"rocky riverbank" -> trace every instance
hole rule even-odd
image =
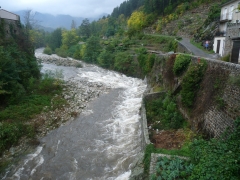
[[[43,63],[54,64],[58,66],[69,66],[78,67],[78,68],[82,67],[82,63],[80,61],[73,59],[69,57],[65,58],[60,57],[55,54],[49,55],[43,54],[40,52],[44,49],[41,48],[37,50],[36,49],[35,55],[39,63]]]
[[[57,94],[53,97],[52,102],[50,107],[45,107],[41,113],[28,122],[32,124],[36,133],[34,139],[25,137],[21,139],[18,145],[10,148],[9,150],[4,152],[2,156],[0,157],[0,161],[2,164],[10,162],[12,163],[17,161],[18,158],[22,155],[30,151],[39,144],[39,139],[43,137],[52,130],[60,126],[65,124],[66,122],[74,120],[74,118],[82,113],[89,113],[86,109],[88,102],[96,98],[102,93],[106,93],[110,88],[101,83],[97,83],[89,82],[86,80],[77,80],[73,78],[63,82],[63,90],[62,94],[58,95]],[[47,58],[48,56],[41,54],[41,56],[36,55],[37,58],[43,62],[48,63],[53,63],[57,65],[68,66],[77,66],[81,62],[74,60],[70,60],[58,57],[59,58],[55,58],[55,56],[50,56],[49,61]],[[65,103],[60,105],[57,108],[53,108],[54,104],[57,99],[62,99]]]

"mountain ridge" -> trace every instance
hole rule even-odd
[[[52,31],[57,28],[64,28],[69,30],[71,28],[71,24],[74,19],[75,22],[77,27],[81,25],[83,19],[87,18],[88,17],[75,17],[68,15],[61,14],[55,15],[54,15],[47,13],[43,13],[36,11],[34,15],[34,19],[38,22],[39,22],[40,29],[49,29],[46,31]],[[12,11],[16,14],[19,15],[22,23],[24,23],[24,17],[27,10],[22,10],[18,11]],[[107,15],[106,13],[94,18],[88,18],[91,21],[97,20],[100,18]]]

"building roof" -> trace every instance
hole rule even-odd
[[[9,14],[13,15],[19,18],[17,19],[20,20],[20,16],[16,14],[3,9],[0,9],[0,18],[7,18],[5,17],[1,17],[1,12],[4,13],[4,11],[6,15],[6,13]],[[2,13],[2,15],[3,15],[3,14]]]
[[[240,2],[239,0],[231,0],[227,2],[220,6],[222,7],[229,4],[234,2],[238,2],[239,1]]]

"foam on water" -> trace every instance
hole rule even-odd
[[[20,180],[21,176],[22,173],[29,161],[31,161],[38,156],[41,152],[43,148],[42,146],[39,146],[33,154],[29,154],[27,159],[25,160],[23,164],[16,172],[13,176],[16,180]],[[44,160],[41,156],[40,159],[38,163],[37,162],[37,166],[35,166],[35,168],[33,168],[32,172],[34,173],[36,168],[42,164],[44,161]]]
[[[71,151],[70,147],[64,147],[64,139],[55,139],[53,143],[54,151],[54,156],[61,156],[62,151],[72,153],[70,165],[68,166],[72,166],[71,172],[67,172],[61,175],[59,179],[80,179],[79,174],[82,160],[89,158],[91,161],[89,168],[90,172],[93,172],[97,165],[95,165],[101,163],[101,156],[97,157],[92,157],[91,154],[101,154],[105,155],[110,164],[104,164],[103,170],[104,172],[102,177],[98,176],[86,178],[86,179],[101,180],[105,179],[108,180],[127,180],[131,173],[130,169],[132,160],[141,150],[140,143],[141,145],[141,130],[139,120],[140,119],[139,110],[141,106],[142,96],[146,88],[146,83],[140,79],[128,77],[119,73],[102,69],[93,65],[85,65],[84,68],[77,70],[77,75],[75,78],[74,74],[68,73],[76,80],[86,80],[90,82],[102,83],[107,87],[114,89],[121,89],[120,93],[114,105],[114,109],[110,111],[112,113],[111,117],[102,121],[97,121],[95,125],[100,134],[101,138],[95,139],[85,147],[76,147],[77,150],[81,149],[85,154],[76,155]],[[14,175],[14,179],[21,179],[22,172],[29,172],[29,176],[36,176],[39,166],[44,166],[44,157],[41,153],[43,147],[38,147],[35,153],[28,156],[22,166],[20,166]],[[90,109],[83,110],[83,115],[87,116],[96,113]],[[66,134],[73,133],[75,127],[71,127],[67,132],[63,131],[62,135],[66,136]],[[47,65],[46,69],[55,69],[54,65]],[[90,157],[84,156],[88,153]],[[38,52],[38,57],[42,52]],[[28,168],[26,164],[31,164]],[[67,140],[71,141],[71,137]],[[35,162],[28,163],[33,160]]]
[[[81,72],[77,75],[87,78],[91,82],[100,82],[112,88],[124,88],[124,91],[120,95],[120,102],[115,109],[112,114],[113,119],[108,119],[105,128],[107,135],[111,131],[112,138],[114,139],[114,145],[108,145],[106,151],[107,156],[108,154],[108,159],[114,159],[117,154],[121,154],[121,158],[119,158],[115,165],[112,169],[105,169],[108,171],[114,171],[122,168],[122,165],[132,156],[134,156],[142,149],[136,145],[140,144],[135,141],[139,141],[140,132],[139,123],[139,108],[141,107],[142,95],[146,88],[146,84],[142,80],[128,77],[124,75],[109,71],[106,73],[101,73],[101,69],[97,67],[94,68],[97,69],[93,72]],[[113,179],[122,180],[128,179],[131,173],[131,171],[121,173],[119,176],[113,178]],[[103,151],[100,146],[105,147],[104,141],[95,141],[98,145],[97,151]],[[112,178],[104,177],[104,179],[110,179]],[[135,131],[138,130],[138,132]]]

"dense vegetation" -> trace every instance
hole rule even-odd
[[[151,26],[156,32],[160,33],[165,25],[183,15],[186,10],[194,8],[204,3],[210,3],[210,0],[191,1],[187,0],[130,0],[124,2],[113,10],[112,14],[92,22],[85,18],[79,27],[72,26],[71,31],[59,28],[50,33],[39,30],[25,28],[17,24],[20,33],[17,37],[10,27],[11,33],[10,37],[6,38],[4,21],[1,21],[0,32],[0,111],[0,154],[5,150],[18,143],[19,139],[24,136],[33,137],[37,126],[27,121],[32,118],[46,106],[50,106],[53,95],[61,92],[61,81],[56,81],[56,75],[49,73],[44,76],[41,76],[39,67],[34,56],[34,48],[45,46],[44,53],[49,54],[55,53],[63,57],[72,57],[90,63],[95,63],[105,68],[115,70],[131,76],[135,76],[143,78],[150,75],[155,64],[160,61],[160,57],[148,51],[159,51],[163,52],[176,51],[177,45],[176,36],[164,36],[160,34],[150,35],[144,32],[147,27]],[[230,135],[217,139],[206,140],[199,138],[190,143],[190,139],[178,150],[157,149],[151,144],[146,147],[144,161],[145,172],[148,173],[151,153],[161,153],[187,156],[191,156],[190,161],[184,162],[178,159],[168,160],[159,158],[158,169],[165,170],[152,176],[153,179],[170,179],[169,170],[165,169],[170,166],[175,174],[170,176],[179,177],[194,179],[239,179],[239,120],[236,120],[236,130]],[[184,128],[184,121],[177,107],[176,101],[180,96],[183,107],[191,110],[205,72],[207,65],[204,59],[195,64],[190,63],[191,59],[189,55],[179,55],[163,62],[166,71],[173,82],[175,77],[182,78],[181,89],[175,95],[171,92],[165,96],[150,102],[146,102],[147,116],[153,129],[163,129],[168,130]],[[205,25],[219,17],[219,4],[210,8],[210,12]],[[55,108],[65,102],[60,97],[51,108]],[[176,171],[181,168],[186,170],[182,173]],[[157,74],[158,79],[163,78],[161,74]],[[177,24],[181,29],[182,24]]]
[[[1,18],[0,35],[0,112],[0,155],[2,155],[4,151],[17,144],[22,137],[26,137],[33,138],[38,128],[37,123],[31,122],[31,119],[35,117],[36,114],[40,114],[44,108],[48,110],[56,108],[65,102],[60,98],[56,98],[56,103],[51,103],[53,96],[61,92],[61,81],[55,79],[57,75],[49,72],[44,75],[40,75],[40,67],[34,55],[34,43],[32,43],[31,35],[32,31],[26,28],[18,22],[8,23]],[[4,162],[0,162],[0,171],[6,163]],[[10,33],[6,32],[10,29]]]

